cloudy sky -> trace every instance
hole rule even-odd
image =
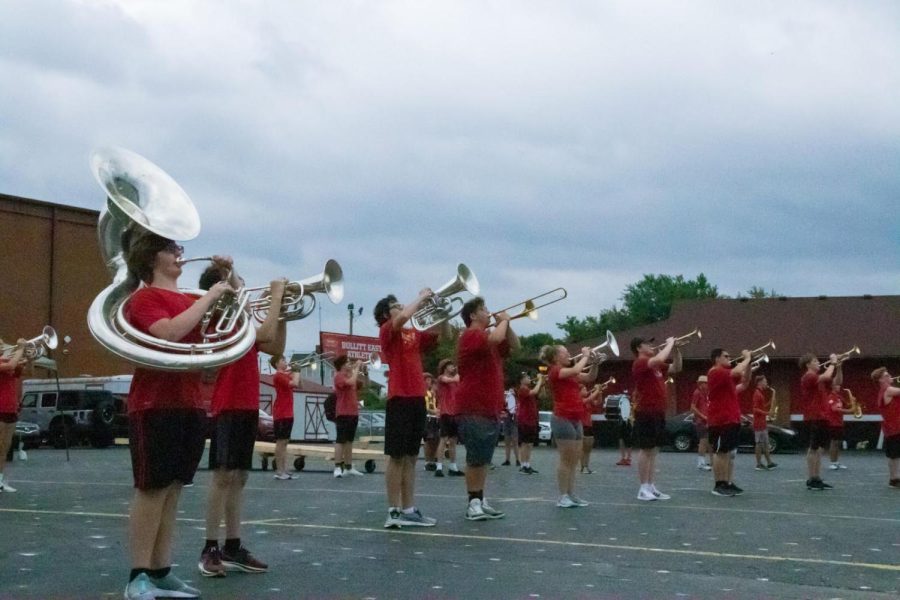
[[[646,2],[418,1],[32,0],[0,2],[0,192],[99,210],[103,198],[87,166],[90,151],[105,144],[123,146],[150,158],[175,178],[190,195],[204,222],[201,236],[188,244],[188,255],[231,253],[248,282],[260,284],[278,275],[303,278],[319,272],[329,257],[340,261],[346,276],[346,298],[321,310],[322,329],[344,332],[348,328],[347,302],[366,308],[354,332],[376,335],[370,308],[388,291],[407,301],[423,286],[439,286],[464,262],[477,274],[490,307],[497,308],[560,285],[570,296],[521,332],[552,331],[565,316],[594,314],[618,301],[624,287],[648,273],[705,275],[730,296],[757,285],[788,295],[896,294],[900,289],[900,6],[895,2]],[[289,347],[308,348],[318,339],[318,318],[292,324]]]

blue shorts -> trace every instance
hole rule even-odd
[[[497,420],[475,415],[460,415],[458,419],[460,438],[466,449],[466,464],[471,467],[481,467],[491,463],[493,453],[499,438],[499,424]]]

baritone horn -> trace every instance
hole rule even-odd
[[[590,360],[589,365],[602,362],[607,359],[607,355],[601,351],[605,348],[609,348],[613,355],[619,357],[619,348],[616,340],[612,332],[607,329],[606,336],[606,341],[592,348],[590,352]],[[571,358],[574,364],[581,360],[583,354],[579,353],[579,354]]]
[[[692,341],[691,338],[695,337],[699,340],[702,339],[702,333],[699,328],[695,328],[694,330],[687,334],[674,338],[675,342],[674,347],[680,347],[686,345]],[[653,347],[655,350],[659,350],[667,345],[663,343]]]
[[[23,356],[30,361],[45,356],[48,350],[54,350],[58,345],[58,337],[53,327],[48,325],[43,328],[42,334],[36,337],[25,341],[22,345],[24,349]],[[6,357],[14,353],[19,344],[0,344],[0,354]]]
[[[471,295],[478,295],[480,288],[477,278],[471,270],[464,264],[460,263],[457,269],[457,275],[438,289],[434,290],[432,296],[425,299],[420,307],[411,318],[411,322],[414,328],[420,331],[424,331],[451,319],[461,312],[464,301],[455,295],[467,290]]]
[[[509,320],[514,320],[526,317],[532,320],[538,320],[538,309],[560,301],[567,297],[567,292],[564,288],[559,287],[492,313],[493,321],[490,326],[495,326],[499,324],[496,318],[496,315],[503,312],[509,313],[521,306],[520,310],[515,311],[510,315]],[[536,302],[540,300],[540,304]]]

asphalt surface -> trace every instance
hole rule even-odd
[[[825,473],[834,491],[806,491],[804,455],[777,455],[778,470],[756,473],[752,455],[738,456],[736,482],[747,490],[741,498],[712,497],[712,475],[696,470],[694,454],[662,453],[657,485],[673,499],[649,503],[637,501],[636,467],[615,467],[616,453],[595,449],[592,461],[595,474],[578,477],[578,493],[592,505],[565,510],[555,507],[555,450],[541,447],[532,461],[539,475],[521,475],[512,467],[497,466],[488,479],[488,499],[508,514],[502,521],[471,522],[464,519],[465,495],[462,478],[435,478],[430,472],[418,471],[418,506],[439,521],[437,527],[385,530],[384,478],[381,472],[356,478],[334,479],[326,461],[311,459],[296,481],[274,481],[270,471],[252,471],[246,492],[243,537],[246,546],[271,566],[268,574],[232,574],[220,579],[202,579],[196,567],[203,540],[203,518],[209,472],[200,470],[194,487],[185,489],[180,505],[174,572],[203,590],[204,598],[414,599],[763,598],[898,598],[900,587],[900,491],[887,486],[886,460],[879,452],[846,453],[847,470]],[[0,493],[0,598],[120,598],[130,568],[125,535],[131,484],[128,449],[73,450],[67,464],[64,451],[30,450],[28,462],[15,462],[6,470],[17,494]],[[495,462],[502,460],[502,448],[496,449]]]

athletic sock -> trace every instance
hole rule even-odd
[[[240,538],[231,538],[225,540],[224,552],[230,555],[232,555],[239,551],[241,546],[241,542]]]
[[[171,567],[167,567],[165,568],[157,569],[153,569],[147,570],[148,575],[152,578],[157,579],[161,579],[167,576],[171,571]]]
[[[405,514],[413,514],[416,510],[416,506],[406,508],[402,509],[402,513]]]
[[[450,463],[449,469],[453,471],[458,471],[459,469],[456,463],[454,462],[452,463]]]
[[[435,470],[438,471],[442,471],[443,469],[443,463],[441,462],[437,462],[436,465]]]
[[[217,548],[218,547],[218,543],[217,539],[207,539],[206,541],[202,552],[205,553],[211,549],[213,548]]]
[[[141,568],[137,568],[131,570],[129,578],[129,582],[132,581],[140,575],[140,574],[145,573],[149,574],[151,569]]]

